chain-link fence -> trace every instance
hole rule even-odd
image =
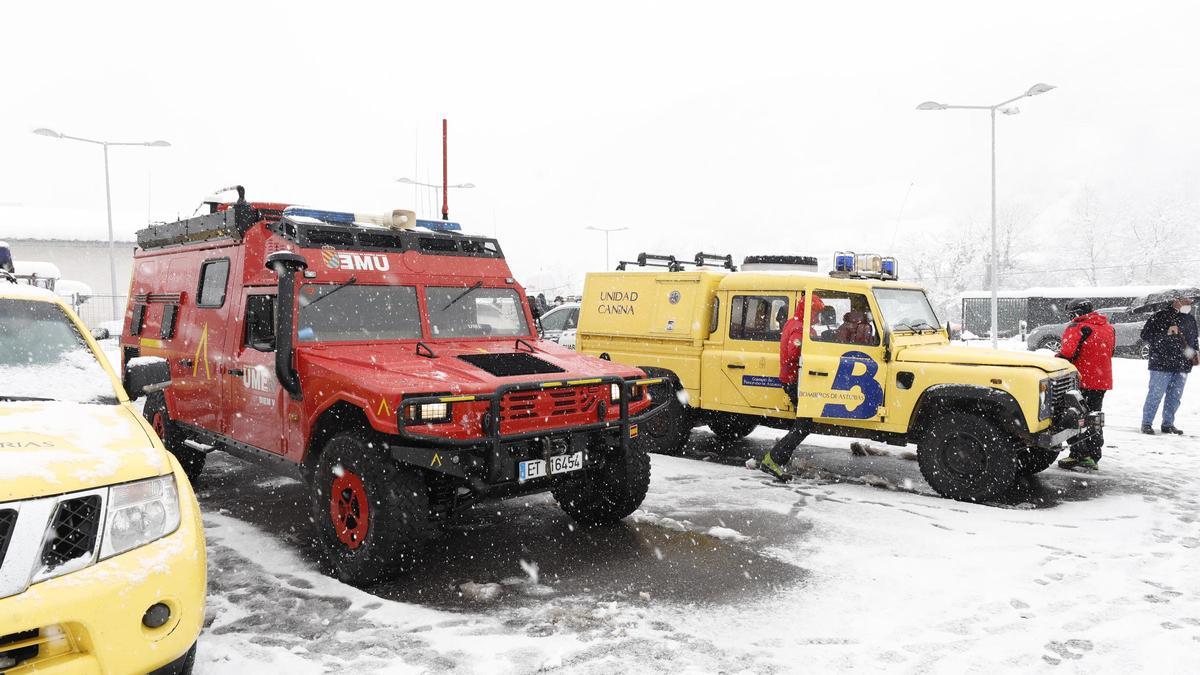
[[[67,303],[71,306],[89,328],[107,327],[114,332],[119,332],[126,308],[127,302],[127,296],[96,295],[84,296],[77,295],[64,298]]]

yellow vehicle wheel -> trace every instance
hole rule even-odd
[[[662,402],[665,409],[642,426],[649,439],[648,451],[668,455],[679,455],[683,450],[690,437],[692,426],[689,411],[679,399],[677,390],[670,383],[651,388],[651,398],[655,403]]]
[[[730,413],[716,413],[708,422],[709,428],[722,443],[731,444],[741,440],[754,431],[758,425],[758,421],[755,417]]]
[[[918,445],[918,463],[923,476],[933,489],[943,496],[962,501],[983,501],[1000,495],[1012,489],[1018,475],[1018,447],[1015,440],[990,420],[978,414],[953,411],[939,412],[938,419],[924,434]]]

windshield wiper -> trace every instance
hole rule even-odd
[[[918,321],[915,326],[919,329],[923,326],[927,327],[934,332],[936,332],[939,330],[938,327],[932,325],[925,321]]]
[[[0,395],[0,401],[53,401],[56,400],[52,398],[20,396]]]
[[[349,286],[357,283],[357,276],[352,276],[345,282],[338,285],[328,292],[318,297],[305,305],[306,307],[310,307],[339,291]]]
[[[447,310],[469,294],[483,285],[483,281],[481,279],[454,298],[442,308],[443,312]]]
[[[905,323],[896,323],[892,325],[892,330],[906,330],[910,332],[919,333],[917,329]]]

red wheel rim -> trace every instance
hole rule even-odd
[[[331,518],[339,540],[350,549],[357,549],[362,543],[367,533],[368,525],[368,503],[365,488],[361,479],[354,473],[343,470],[341,474],[336,476],[332,482],[330,498],[331,502]]]

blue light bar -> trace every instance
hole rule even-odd
[[[424,220],[418,219],[415,226],[436,231],[461,231],[461,226],[458,222],[434,220]]]
[[[883,257],[881,265],[881,271],[884,278],[889,278],[893,280],[898,279],[897,263],[894,257]]]
[[[834,272],[850,272],[854,271],[855,265],[855,254],[852,252],[844,252],[840,251],[835,254]]]
[[[284,210],[284,216],[297,216],[313,218],[324,222],[353,224],[355,221],[355,214],[346,212],[338,212],[321,210],[298,207],[289,207]]]

